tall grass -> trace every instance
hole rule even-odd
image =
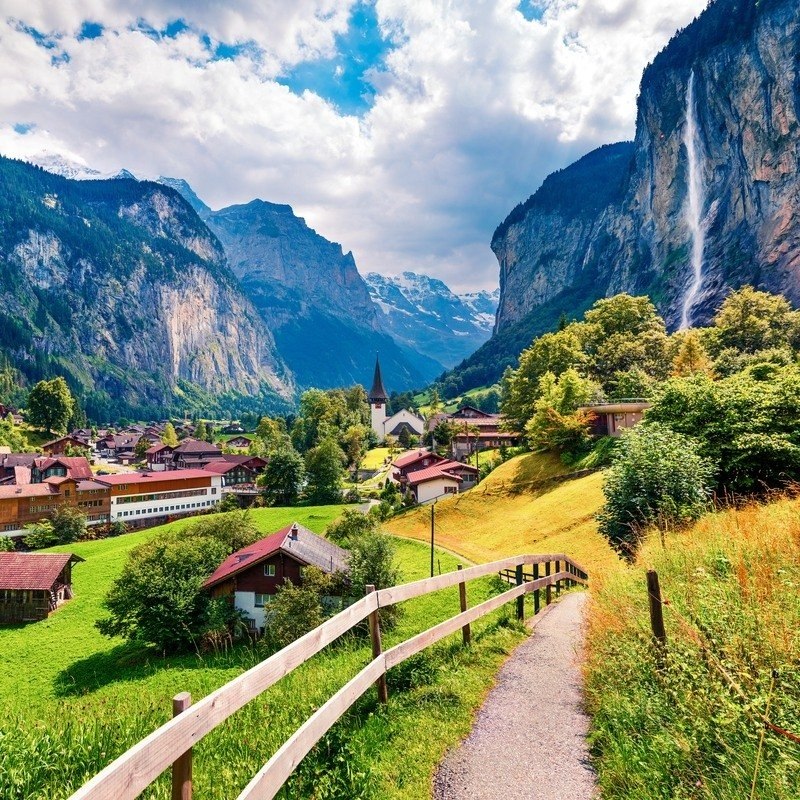
[[[787,499],[766,506],[757,505],[710,515],[686,532],[648,541],[632,569],[608,575],[595,589],[590,615],[586,677],[587,704],[593,717],[591,741],[603,798],[730,800],[755,797],[761,800],[796,800],[800,795],[800,745],[765,729],[759,717],[770,706],[769,716],[778,726],[800,733],[800,501]],[[668,606],[664,609],[668,643],[663,669],[659,665],[650,637],[645,569],[656,568]],[[763,734],[763,750],[758,771],[755,763]]]

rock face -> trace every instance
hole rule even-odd
[[[497,230],[491,243],[500,265],[501,295],[494,338],[467,364],[486,373],[490,363],[510,364],[534,334],[553,328],[560,312],[575,317],[597,298],[620,292],[649,293],[672,329],[678,328],[692,277],[693,234],[689,221],[689,150],[686,137],[690,114],[696,126],[695,158],[704,197],[698,220],[705,237],[699,293],[687,313],[690,324],[706,324],[729,290],[747,283],[785,295],[797,306],[800,302],[800,185],[796,179],[800,149],[798,115],[800,75],[800,8],[794,0],[716,0],[692,24],[678,33],[642,75],[635,142],[602,147],[566,169],[549,177],[536,194],[510,214]],[[689,85],[692,74],[694,102],[688,105]]]
[[[225,393],[255,395],[274,407],[285,406],[295,390],[290,374],[277,354],[272,335],[241,291],[227,267],[221,245],[177,192],[158,184],[133,180],[70,181],[27,164],[0,158],[0,214],[6,223],[0,231],[0,255],[3,265],[0,277],[0,352],[31,381],[56,373],[65,375],[84,397],[89,414],[98,419],[187,407],[194,398],[212,398]]]
[[[301,387],[315,386],[323,388],[361,383],[366,384],[370,377],[377,350],[392,389],[400,390],[423,386],[442,370],[441,364],[410,348],[398,344],[391,337],[388,322],[375,304],[350,252],[344,253],[340,245],[329,241],[308,227],[302,218],[295,216],[290,206],[255,200],[247,204],[231,206],[205,215],[205,221],[223,245],[230,265],[241,285],[274,335],[279,350]]]
[[[401,276],[389,277],[369,272],[365,277],[372,298],[388,319],[390,332],[396,340],[428,356],[442,365],[442,369],[453,367],[477,349],[491,335],[499,290],[494,296],[487,292],[473,293],[462,298],[454,294],[442,281],[410,272],[404,272]]]

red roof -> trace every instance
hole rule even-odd
[[[245,466],[241,463],[218,460],[214,460],[204,466],[202,471],[218,474],[225,474],[230,471],[243,466]],[[250,470],[247,466],[243,468]]]
[[[174,450],[173,448],[165,444],[161,443],[152,446],[146,450],[146,455],[152,455],[160,452],[166,449]]]
[[[149,482],[178,481],[201,478],[210,479],[213,475],[201,469],[185,469],[154,472],[136,473],[120,473],[113,475],[96,476],[95,480],[103,484],[110,486],[130,484],[144,484]]]
[[[83,560],[71,553],[45,554],[2,552],[0,556],[0,589],[50,590],[65,566],[72,560]]]
[[[93,476],[89,462],[85,457],[57,457],[50,457],[36,460],[36,465],[39,470],[44,471],[54,465],[59,464],[65,467],[68,473],[69,477],[77,479],[91,479]]]
[[[289,525],[265,538],[235,552],[226,559],[222,563],[202,585],[208,587],[218,583],[249,567],[260,560],[268,557],[280,549],[292,526]]]
[[[58,494],[56,487],[48,483],[40,483],[38,484],[29,484],[20,486],[10,485],[4,485],[0,486],[0,499],[4,499],[16,497],[22,497],[45,496],[53,494]]]
[[[407,478],[409,485],[414,485],[442,478],[447,478],[459,482],[463,481],[460,477],[445,471],[438,464],[426,469],[415,471],[409,474]]]
[[[209,454],[214,453],[220,454],[220,448],[215,445],[209,443],[201,440],[186,439],[175,448],[175,452],[180,454],[191,453],[205,453]]]
[[[445,459],[437,454],[427,450],[420,450],[398,457],[393,463],[394,467],[403,468],[412,464],[418,460],[424,459],[426,457],[430,457],[437,461],[441,461]]]

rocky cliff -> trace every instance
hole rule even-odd
[[[235,278],[228,270],[220,243],[176,191],[157,184],[132,180],[70,181],[27,164],[0,158],[0,257],[3,271],[0,275],[0,352],[30,381],[56,373],[65,375],[95,418],[190,408],[203,401],[213,408],[219,395],[251,395],[274,407],[285,406],[295,389],[291,377],[276,350],[272,334],[239,289]]]
[[[389,277],[369,272],[365,277],[372,298],[388,319],[389,331],[397,341],[417,350],[442,365],[440,370],[451,368],[468,356],[490,337],[493,326],[497,299],[487,292],[471,293],[463,298],[455,294],[440,280],[410,272],[397,276]]]
[[[691,24],[678,33],[645,71],[641,82],[635,141],[599,149],[565,170],[549,177],[537,193],[511,213],[497,230],[491,244],[500,264],[501,297],[494,338],[461,367],[459,380],[472,369],[468,384],[495,379],[534,335],[553,327],[562,312],[573,318],[597,298],[619,292],[650,293],[671,328],[707,323],[729,289],[747,283],[784,294],[797,306],[800,302],[800,187],[796,179],[800,146],[798,111],[800,100],[800,9],[795,0],[716,0]]]
[[[390,325],[372,299],[368,288],[358,271],[352,254],[316,233],[289,206],[255,200],[247,204],[231,206],[205,215],[205,222],[223,244],[231,267],[242,287],[274,335],[279,351],[302,387],[316,386],[322,388],[368,382],[374,365],[375,353],[379,352],[391,390],[408,389],[424,385],[441,372],[442,365],[411,347],[396,343],[390,334]]]

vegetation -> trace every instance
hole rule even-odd
[[[63,377],[58,377],[52,379],[38,382],[31,390],[27,399],[28,420],[35,426],[54,433],[64,433],[75,409],[75,401]]]
[[[26,533],[24,540],[26,547],[35,550],[78,541],[86,536],[87,528],[87,521],[85,515],[77,509],[69,506],[60,506],[48,519],[26,526]]]
[[[136,647],[105,639],[92,625],[101,613],[100,600],[121,570],[131,548],[183,528],[187,523],[174,524],[113,539],[69,546],[86,559],[74,572],[76,597],[45,622],[0,630],[0,692],[5,708],[0,725],[0,795],[11,800],[62,800],[104,765],[170,717],[170,697],[187,689],[196,701],[262,658],[260,650],[242,645],[226,651],[159,658]],[[458,634],[389,673],[390,701],[387,708],[379,708],[370,692],[304,761],[284,792],[285,797],[418,799],[427,795],[433,769],[448,748],[468,732],[474,713],[492,682],[496,669],[523,634],[502,611],[473,625],[473,647],[462,649]],[[234,796],[299,723],[370,660],[369,644],[349,638],[311,660],[194,747],[194,780],[197,793],[214,800]],[[459,607],[456,589],[407,602],[398,628],[386,636],[387,647],[451,615]],[[251,516],[263,534],[295,520],[319,531],[340,511],[334,508],[258,509]],[[400,541],[396,554],[403,581],[426,576],[429,550],[419,544]],[[492,580],[470,584],[470,603],[478,603],[496,591]],[[169,797],[168,778],[161,778],[147,797]],[[437,550],[442,570],[454,569],[456,558]]]
[[[800,781],[800,755],[797,744],[763,727],[760,715],[766,715],[778,726],[800,734],[800,687],[795,666],[800,658],[800,600],[796,588],[800,580],[800,501],[789,499],[762,506],[752,505],[707,516],[690,528],[646,541],[634,567],[594,582],[586,671],[588,709],[592,716],[591,742],[602,796],[608,800],[686,798],[701,800],[737,800],[754,796],[762,800],[794,800]],[[662,592],[669,602],[664,611],[668,642],[662,666],[650,640],[645,568],[658,570]]]
[[[290,505],[296,503],[306,479],[306,471],[303,457],[288,444],[280,448],[270,452],[268,464],[258,481],[266,496],[276,505]]]
[[[0,446],[4,446],[9,448],[11,452],[25,452],[28,448],[27,440],[23,432],[14,422],[10,415],[5,418],[0,418]]]

